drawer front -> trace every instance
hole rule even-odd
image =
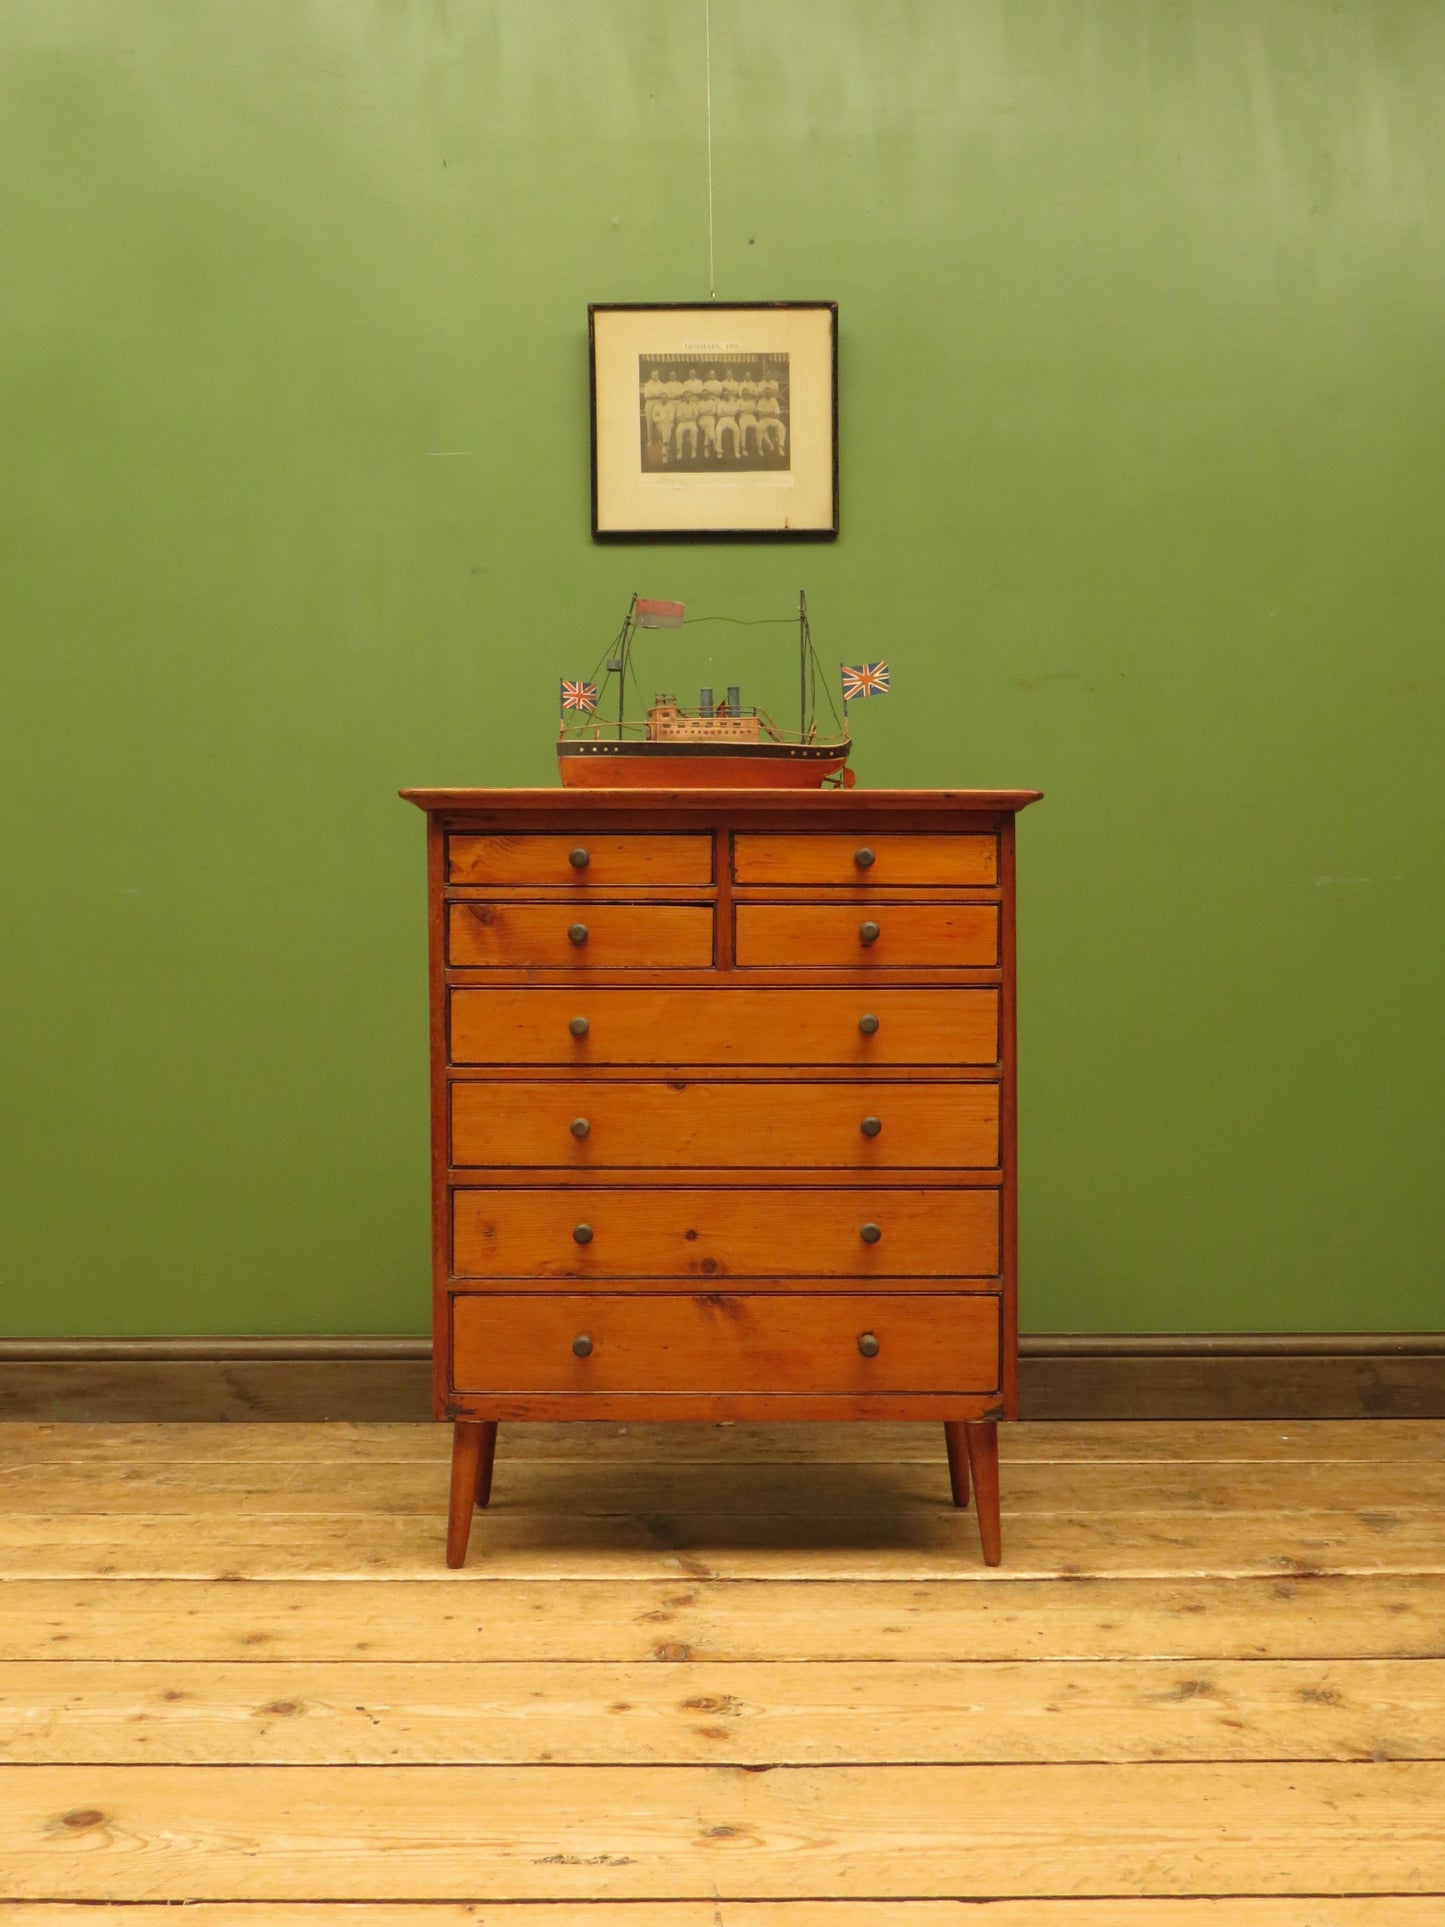
[[[878,1188],[801,1189],[607,1188],[575,1185],[553,1189],[461,1187],[454,1192],[453,1267],[455,1275],[517,1279],[786,1278],[995,1277],[1000,1269],[999,1192],[992,1188],[941,1190]]]
[[[494,835],[454,834],[447,839],[447,881],[454,885],[565,885],[587,888],[708,885],[713,879],[713,847],[710,835],[596,834],[581,829],[574,834]]]
[[[980,886],[994,885],[998,879],[998,839],[992,834],[884,834],[865,833],[738,834],[734,840],[733,875],[740,884],[757,885]]]
[[[749,903],[735,906],[735,960],[738,966],[786,969],[851,968],[865,970],[992,967],[999,963],[999,911],[997,905],[841,904],[791,904]]]
[[[994,1295],[768,1297],[730,1294],[650,1295],[569,1294],[545,1297],[486,1293],[453,1296],[452,1387],[461,1394],[544,1392],[772,1393],[849,1392],[988,1393],[999,1384],[1000,1302]]]
[[[709,968],[714,961],[714,912],[711,906],[662,904],[520,904],[466,901],[448,905],[447,958],[453,967],[554,969],[575,972],[622,969]]]
[[[946,1084],[626,1082],[585,1081],[453,1082],[451,1160],[456,1166],[561,1167],[580,1170],[614,1167],[742,1167],[847,1169],[995,1167],[999,1160],[999,1087],[994,1084]]]
[[[450,993],[450,1058],[458,1065],[629,1066],[700,1064],[830,1066],[995,1065],[999,1058],[999,995],[995,989],[765,990],[740,989],[597,990],[580,997],[570,990],[457,988]],[[571,1029],[575,1019],[585,1026],[579,1036]]]

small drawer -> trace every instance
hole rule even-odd
[[[566,903],[524,904],[468,900],[448,904],[447,962],[459,968],[542,969],[576,972],[625,969],[709,968],[714,962],[714,911],[711,905]]]
[[[713,881],[713,846],[711,836],[689,835],[593,833],[583,830],[570,834],[453,834],[447,838],[447,882],[459,886],[512,885],[552,885],[597,888],[706,885]]]
[[[989,1393],[998,1387],[1001,1346],[1000,1299],[995,1295],[830,1295],[787,1297],[735,1294],[571,1294],[542,1297],[499,1293],[452,1296],[452,1388],[460,1394],[517,1393]]]
[[[825,886],[992,886],[998,882],[998,838],[993,834],[820,833],[795,834],[739,833],[733,841],[733,875],[738,883],[748,885],[815,884]]]
[[[651,1188],[644,1190],[575,1185],[551,1188],[458,1188],[453,1195],[453,1270],[456,1276],[582,1280],[657,1278],[793,1278],[996,1277],[1000,1263],[1000,1195],[996,1188]]]
[[[460,1167],[556,1167],[577,1170],[671,1167],[846,1170],[993,1168],[999,1163],[999,1086],[992,1083],[865,1083],[619,1082],[455,1080],[451,1086],[451,1164]]]
[[[892,1067],[914,1065],[994,1066],[999,1060],[999,992],[994,988],[845,990],[783,989],[598,989],[579,998],[573,990],[455,987],[450,994],[450,1060],[455,1065],[620,1066],[676,1065]]]
[[[958,969],[999,965],[999,907],[995,904],[799,904],[741,903],[735,906],[735,960],[738,967],[887,970],[915,968]]]

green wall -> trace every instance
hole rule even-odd
[[[424,1331],[427,1278],[422,830],[398,785],[552,783],[556,676],[589,668],[634,588],[734,615],[785,613],[805,585],[825,661],[883,650],[896,694],[857,713],[862,783],[1044,787],[1020,828],[1025,1327],[1037,1331],[1434,1328],[1441,1318],[1441,695],[1445,7],[1419,0],[711,0],[717,291],[722,298],[831,297],[841,304],[843,536],[835,546],[599,549],[588,538],[586,302],[707,296],[704,0],[8,0],[0,24],[0,354],[6,379],[3,680],[4,1132],[0,1329],[14,1335]],[[788,697],[792,662],[772,631],[712,630],[677,677]]]

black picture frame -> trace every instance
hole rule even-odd
[[[596,541],[826,541],[839,532],[838,307],[834,301],[706,302],[588,304],[592,535]]]

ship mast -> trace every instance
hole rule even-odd
[[[617,737],[620,742],[624,736],[624,729],[627,665],[634,623],[635,611],[638,598],[637,592],[633,592],[618,641],[616,655],[607,660],[608,674],[617,673],[619,683],[618,698]]]
[[[809,728],[808,676],[812,650],[805,591],[799,590],[800,708],[800,737],[806,742]]]

